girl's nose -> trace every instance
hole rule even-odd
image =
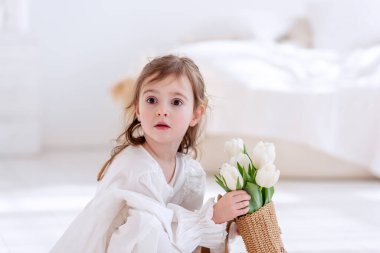
[[[167,117],[168,115],[168,113],[161,109],[159,110],[157,110],[156,115],[157,116],[162,116]]]

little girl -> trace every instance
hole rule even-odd
[[[233,191],[226,194],[215,204],[212,198],[202,206],[205,187],[205,173],[199,163],[190,156],[189,152],[196,154],[197,138],[200,134],[200,123],[204,116],[207,106],[204,83],[198,68],[192,60],[186,57],[169,55],[153,59],[143,69],[135,84],[133,100],[128,108],[133,112],[132,122],[118,139],[124,141],[113,150],[111,157],[105,164],[98,175],[99,185],[95,196],[71,225],[54,247],[51,252],[89,253],[150,252],[195,252],[200,247],[217,248],[224,243],[226,222],[236,217],[247,213],[250,196],[244,191]]]

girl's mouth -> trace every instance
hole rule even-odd
[[[156,128],[162,130],[168,129],[171,128],[167,125],[163,123],[158,123],[160,124],[156,124],[155,127]]]

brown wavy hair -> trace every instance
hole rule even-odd
[[[124,131],[116,140],[117,144],[111,151],[111,156],[102,167],[98,174],[97,179],[99,182],[103,178],[108,168],[116,156],[127,147],[131,145],[141,145],[146,141],[140,130],[141,130],[141,124],[138,120],[135,111],[136,106],[138,103],[142,86],[148,82],[153,82],[162,80],[171,75],[175,75],[178,79],[181,76],[186,76],[191,83],[194,97],[194,112],[200,105],[204,106],[206,112],[208,101],[206,94],[204,80],[197,65],[189,57],[181,57],[173,55],[167,55],[155,58],[146,64],[135,83],[134,88],[133,97],[130,103],[126,108],[126,112],[132,112],[130,122]],[[200,136],[202,128],[204,124],[205,116],[202,116],[202,120],[193,127],[189,127],[182,140],[178,149],[178,151],[186,154],[190,152],[192,153],[194,158],[196,158],[198,153],[197,145],[197,141]]]

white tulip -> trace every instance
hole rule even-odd
[[[243,185],[243,179],[239,172],[237,168],[227,163],[224,163],[221,168],[219,174],[224,177],[225,180],[228,188],[232,190],[236,190],[237,181],[239,180],[240,184]]]
[[[247,172],[248,170],[250,162],[251,163],[249,158],[248,155],[244,154],[245,153],[241,153],[232,157],[231,156],[230,163],[231,165],[237,167],[237,163],[238,163],[243,167],[244,167]]]
[[[253,164],[257,170],[259,170],[264,166],[269,163],[273,163],[275,159],[275,146],[271,143],[265,143],[261,141],[254,147],[251,158]]]
[[[238,138],[234,138],[229,141],[226,142],[224,146],[224,149],[227,154],[231,157],[243,152],[244,147],[244,143],[242,139]]]
[[[278,180],[280,175],[280,171],[276,169],[275,165],[271,163],[264,165],[260,170],[257,171],[256,178],[256,182],[259,186],[269,188],[273,186],[277,183]]]

